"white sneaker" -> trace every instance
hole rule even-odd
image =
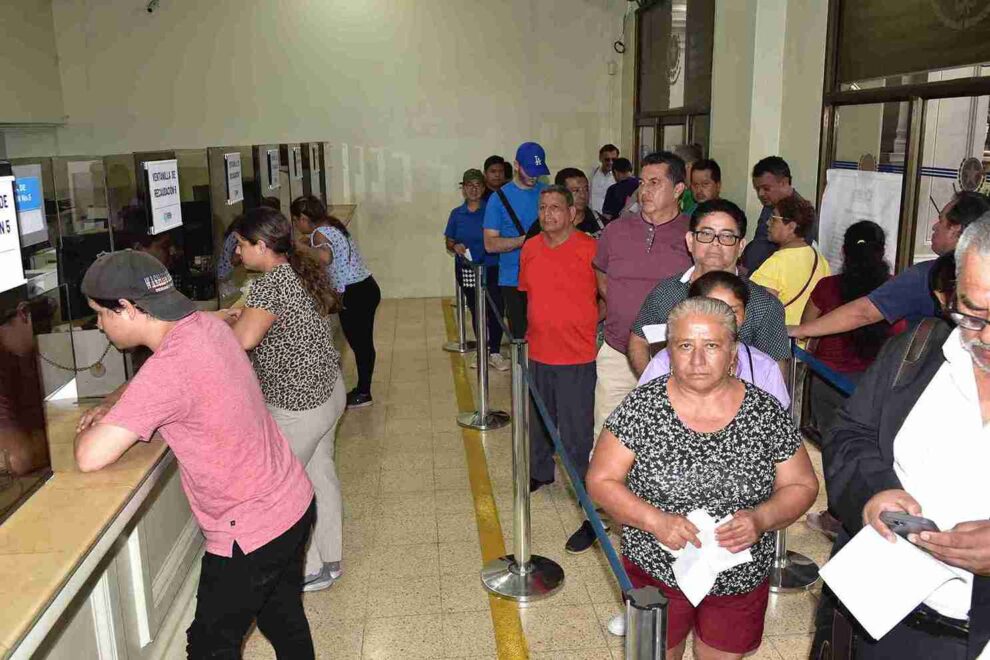
[[[326,589],[333,585],[335,579],[326,565],[317,573],[305,576],[302,591],[305,592],[312,592]]]
[[[489,365],[493,368],[499,371],[508,371],[511,366],[511,361],[503,356],[501,353],[494,353],[489,356]]]
[[[342,570],[340,562],[332,562],[325,564],[325,569],[329,574],[331,578],[335,581],[339,579],[342,574]]]
[[[624,637],[626,632],[626,625],[625,614],[617,614],[610,619],[607,625],[607,629],[610,634],[621,637]]]

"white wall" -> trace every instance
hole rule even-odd
[[[0,110],[0,123],[56,123],[62,120],[63,110],[52,18],[51,2],[44,0],[3,0],[0,4]]]
[[[723,196],[743,206],[750,220],[749,234],[753,233],[761,205],[752,190],[749,174],[754,163],[766,155],[779,155],[789,162],[796,188],[812,200],[816,192],[827,17],[827,3],[822,0],[718,0],[716,10],[710,154],[721,164],[723,175]]]
[[[463,169],[479,166],[491,152],[510,157],[521,140],[542,141],[552,170],[573,165],[590,168],[602,143],[619,141],[622,124],[622,60],[610,47],[621,31],[626,0],[428,0],[210,0],[161,0],[160,9],[151,15],[135,0],[52,0],[68,123],[57,135],[59,153],[113,153],[152,149],[329,139],[335,146],[334,202],[359,204],[352,224],[359,243],[386,297],[431,296],[452,291],[451,267],[440,242],[448,211],[461,201],[456,183]]]

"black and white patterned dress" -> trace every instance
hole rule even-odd
[[[667,386],[670,376],[663,376],[633,390],[610,416],[605,425],[636,457],[627,478],[627,485],[634,494],[666,513],[684,515],[701,508],[717,520],[743,509],[752,509],[772,496],[776,464],[785,461],[795,454],[801,444],[801,438],[789,416],[772,396],[747,382],[740,410],[726,427],[713,433],[699,433],[684,426],[670,403]],[[623,526],[621,545],[623,554],[656,579],[671,587],[678,587],[672,569],[674,557],[664,550],[653,534],[628,526]],[[732,595],[750,592],[766,579],[772,562],[773,534],[765,533],[751,548],[753,561],[720,573],[712,590],[711,595]]]
[[[251,352],[251,358],[267,404],[278,409],[297,411],[310,410],[324,404],[332,393],[339,372],[340,355],[333,344],[330,318],[320,316],[314,300],[289,264],[280,264],[253,282],[246,303],[246,307],[264,309],[277,318],[259,344]]]

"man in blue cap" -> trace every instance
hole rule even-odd
[[[549,175],[544,148],[534,142],[525,142],[518,147],[514,164],[515,176],[513,181],[503,186],[491,196],[486,207],[483,224],[484,234],[484,247],[487,252],[499,255],[499,280],[510,330],[515,338],[524,339],[526,332],[526,294],[518,290],[520,251],[528,231],[537,220],[540,192],[546,185],[538,181],[538,177]]]

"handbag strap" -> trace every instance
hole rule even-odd
[[[819,259],[818,251],[813,248],[814,247],[808,246],[813,250],[814,256],[814,263],[807,281],[795,297],[794,297],[788,302],[783,305],[787,308],[801,297],[810,285],[817,270]]]
[[[499,188],[496,192],[509,215],[517,231],[519,236],[526,236],[527,232],[523,227],[518,217],[504,192]]]

